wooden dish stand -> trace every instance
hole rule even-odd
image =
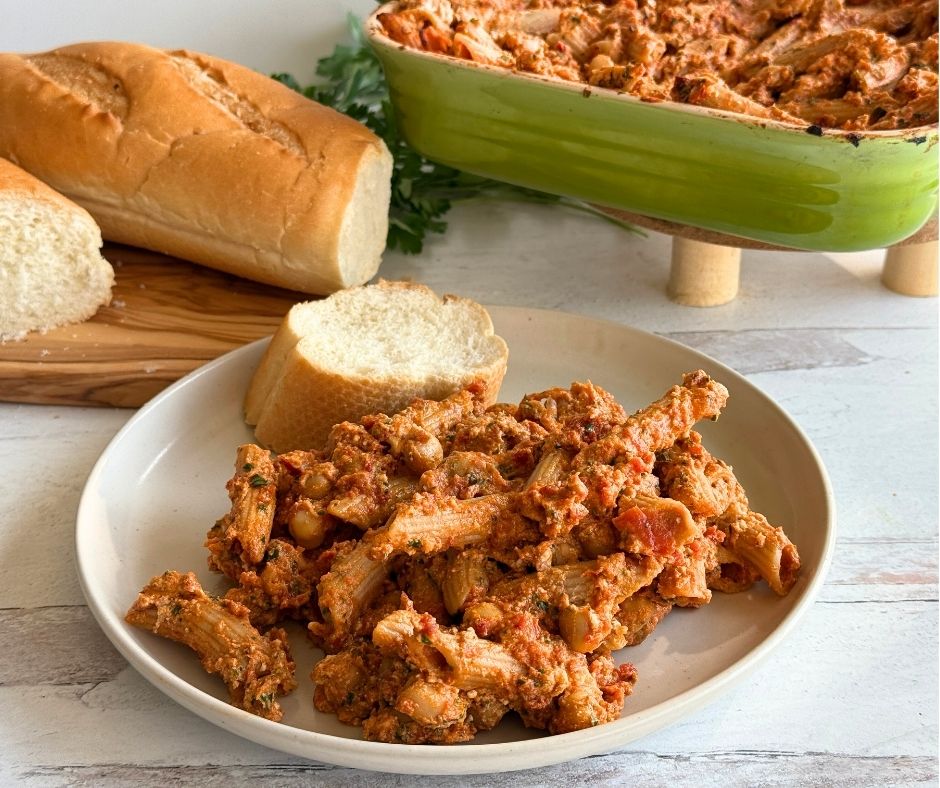
[[[606,213],[634,225],[672,236],[671,270],[667,289],[670,299],[682,305],[704,307],[721,305],[732,301],[738,293],[742,249],[778,251],[797,251],[791,248],[774,245],[600,206],[595,206]],[[900,294],[911,296],[935,296],[938,292],[938,221],[935,215],[917,233],[887,249],[881,279],[884,286]]]

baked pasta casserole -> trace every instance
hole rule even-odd
[[[616,90],[649,101],[675,101],[807,126],[851,130],[901,129],[938,122],[937,51],[937,0],[603,0],[402,0],[377,17],[388,37],[408,47],[480,63]]]
[[[441,743],[465,742],[515,711],[526,725],[553,733],[575,731],[618,719],[638,677],[623,649],[642,642],[675,607],[698,608],[710,602],[713,591],[739,592],[762,580],[779,596],[793,588],[801,564],[797,550],[781,529],[753,510],[731,467],[708,451],[693,428],[698,420],[718,418],[729,392],[702,371],[694,371],[657,401],[630,416],[609,393],[589,382],[530,394],[517,403],[484,407],[482,385],[475,384],[440,402],[418,400],[401,412],[335,425],[323,449],[274,455],[255,445],[240,446],[228,490],[232,508],[208,532],[209,566],[234,584],[221,599],[206,594],[192,573],[168,572],[151,580],[127,614],[127,622],[191,646],[207,670],[221,675],[236,706],[276,721],[281,715],[278,698],[295,687],[294,669],[282,622],[299,620],[326,655],[313,669],[313,704],[378,742]]]

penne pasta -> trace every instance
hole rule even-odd
[[[624,600],[616,614],[616,623],[611,636],[605,644],[605,650],[614,650],[628,646],[637,645],[645,640],[672,609],[673,603],[663,599],[651,591],[644,591]]]
[[[385,617],[376,627],[372,635],[373,643],[383,651],[397,653],[420,670],[447,680],[460,690],[482,690],[511,696],[518,684],[527,677],[527,669],[504,648],[493,642],[477,637],[472,630],[449,632],[440,629],[432,617],[420,615],[412,609],[404,609]]]
[[[544,454],[526,482],[524,489],[528,490],[546,485],[559,483],[567,476],[568,458],[563,450],[555,449]]]
[[[207,538],[206,545],[210,552],[209,566],[226,574],[236,580],[242,568],[258,564],[263,558],[268,545],[275,514],[278,473],[268,452],[256,445],[247,444],[239,447],[236,454],[235,475],[227,484],[231,505],[231,511],[211,529]]]
[[[782,596],[787,594],[795,584],[800,566],[800,560],[796,548],[780,528],[770,525],[764,516],[753,512],[748,512],[746,516],[732,523],[729,528],[726,543],[729,552],[755,571],[764,579],[775,593]]]
[[[514,494],[502,493],[464,500],[453,498],[440,499],[430,494],[417,493],[411,503],[400,505],[385,528],[376,532],[372,550],[372,556],[386,558],[396,553],[432,555],[454,548],[464,548],[483,544],[491,541],[517,543],[528,541],[538,531],[513,509]]]
[[[490,561],[486,553],[478,549],[468,549],[452,554],[448,559],[442,587],[444,605],[449,614],[454,615],[462,611],[469,602],[475,601],[486,593],[492,576],[495,572],[490,565]]]
[[[682,551],[664,567],[657,579],[656,588],[660,597],[681,607],[699,607],[711,601],[712,595],[707,582],[706,560],[704,556],[691,554],[687,551]]]
[[[725,593],[737,593],[749,589],[760,577],[758,573],[749,566],[741,562],[739,558],[722,546],[717,547],[717,567],[708,575],[708,584],[709,588]]]
[[[728,393],[726,388],[699,370],[684,375],[682,385],[672,387],[662,398],[628,418],[626,422],[608,435],[581,451],[573,463],[576,468],[596,464],[631,464],[636,472],[651,471],[655,452],[664,450],[688,433],[698,420],[717,418],[727,401]]]
[[[310,623],[310,632],[325,641],[331,650],[341,647],[352,634],[359,615],[375,598],[388,575],[388,568],[382,561],[371,558],[372,548],[369,541],[363,539],[349,551],[336,558],[329,571],[323,577],[317,587],[318,602],[325,624]]]
[[[273,629],[263,636],[249,622],[247,608],[229,600],[216,601],[207,596],[192,573],[184,574],[170,571],[152,579],[143,589],[124,618],[128,623],[184,644],[196,652],[207,672],[220,674],[227,687],[233,704],[250,712],[274,720],[280,720],[282,713],[277,698],[295,688],[294,666],[283,630]]]

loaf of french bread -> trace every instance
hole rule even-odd
[[[258,281],[315,294],[324,294],[367,281],[376,272],[385,243],[390,189],[391,157],[383,142],[358,122],[312,101],[261,74],[218,58],[187,51],[164,51],[135,43],[82,43],[35,55],[0,54],[0,156],[9,159],[87,209],[100,225],[104,238],[177,256]]]

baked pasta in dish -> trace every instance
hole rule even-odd
[[[406,46],[481,63],[612,89],[652,101],[675,101],[797,124],[858,131],[909,128],[938,122],[938,17],[936,0],[606,0],[400,0],[391,11],[377,16],[388,37]]]
[[[127,615],[128,622],[185,643],[198,652],[206,669],[223,675],[235,705],[275,720],[281,715],[276,698],[294,687],[293,667],[280,623],[293,619],[306,624],[310,636],[327,654],[313,669],[315,707],[361,729],[370,741],[447,744],[468,740],[513,710],[529,726],[561,734],[618,719],[638,677],[633,665],[616,661],[615,652],[643,641],[674,607],[698,608],[710,602],[713,590],[739,592],[762,578],[780,596],[792,589],[800,567],[799,554],[784,532],[752,509],[730,466],[709,453],[692,427],[701,419],[717,419],[729,396],[724,386],[696,370],[646,408],[629,415],[608,392],[587,382],[530,394],[517,405],[483,406],[483,386],[475,384],[440,402],[418,400],[396,415],[379,414],[336,425],[323,449],[272,455],[254,444],[239,447],[229,493],[232,508],[208,533],[209,566],[235,583],[221,600],[206,596],[193,576],[170,572],[151,581]]]

